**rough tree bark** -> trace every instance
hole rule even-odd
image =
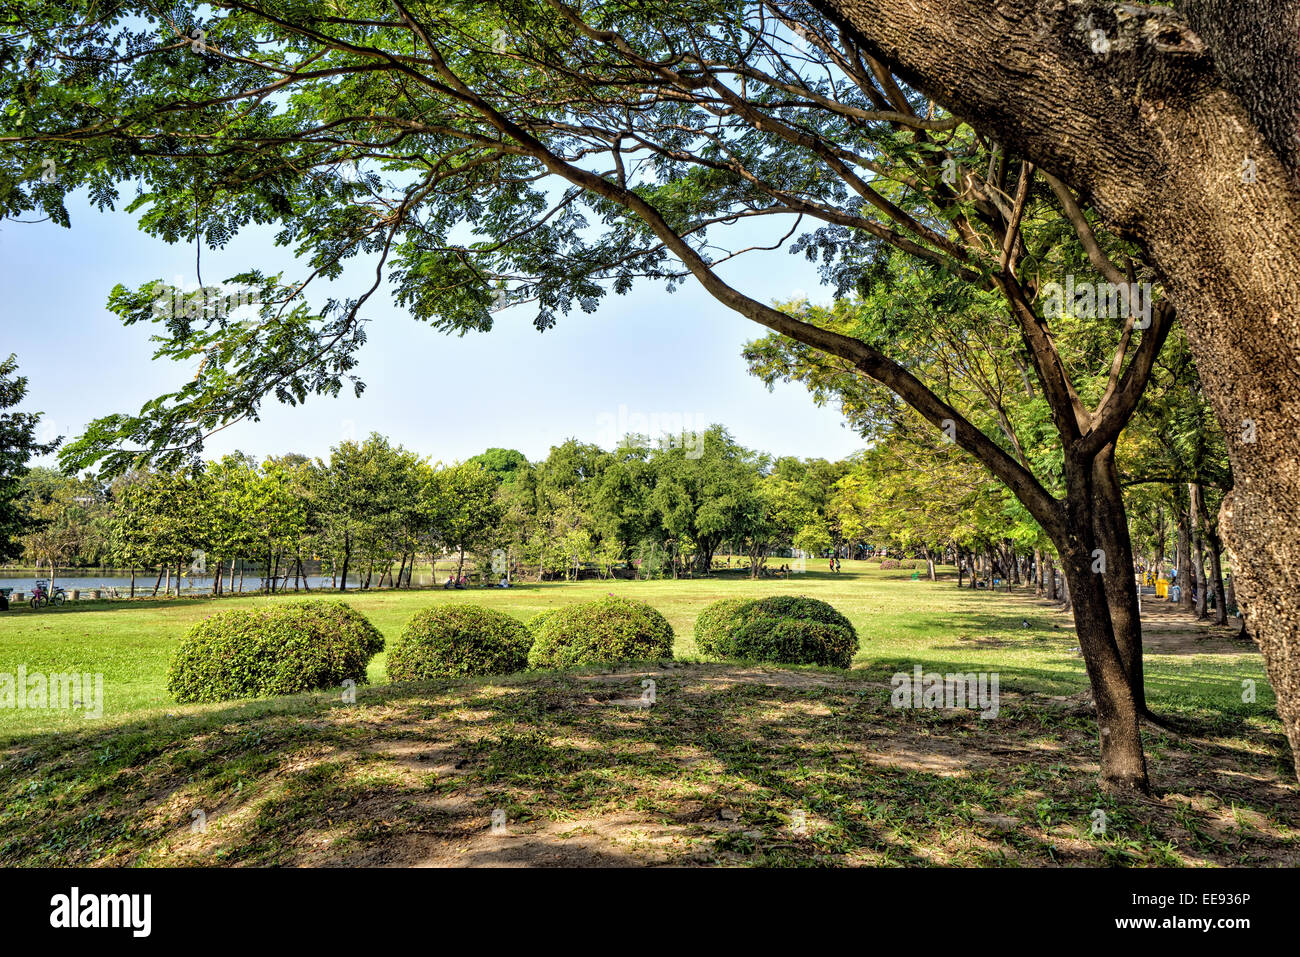
[[[1300,159],[1297,148],[1300,90],[1300,7],[1292,0],[1180,0],[1174,8],[1085,0],[815,0],[863,49],[920,89],[1084,194],[1113,227],[1144,245],[1182,319],[1209,397],[1227,434],[1236,484],[1220,513],[1250,632],[1261,649],[1300,776],[1300,593],[1289,582],[1300,555],[1300,390],[1276,385],[1300,376]]]

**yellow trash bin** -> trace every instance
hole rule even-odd
[[[1156,596],[1160,598],[1168,598],[1169,581],[1162,577],[1163,578],[1158,579],[1155,586],[1156,590]]]

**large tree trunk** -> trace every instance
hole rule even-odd
[[[1144,245],[1180,314],[1204,385],[1226,434],[1236,483],[1220,514],[1250,631],[1261,648],[1300,776],[1300,592],[1290,583],[1300,552],[1300,389],[1277,387],[1278,377],[1300,369],[1300,159],[1296,138],[1300,84],[1300,7],[1287,0],[1183,0],[1174,8],[1087,0],[815,0],[847,26],[849,37],[908,81],[1081,192],[1112,226]]]
[[[1072,603],[1076,628],[1096,707],[1101,758],[1101,781],[1103,788],[1147,790],[1148,781],[1139,725],[1140,709],[1124,663],[1114,642],[1109,624],[1109,607],[1102,576],[1092,572],[1093,557],[1084,544],[1077,543],[1062,550],[1061,557],[1065,573],[1066,589]]]
[[[1093,462],[1094,512],[1094,528],[1097,542],[1105,558],[1104,589],[1117,644],[1134,692],[1135,701],[1140,712],[1146,713],[1140,609],[1127,516],[1124,506],[1120,479],[1114,458],[1114,446],[1109,444]]]

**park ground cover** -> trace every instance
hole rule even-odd
[[[163,690],[167,661],[188,626],[219,606],[296,599],[292,596],[91,605],[0,617],[0,670],[104,672],[105,717],[91,722],[76,713],[0,710],[0,860],[28,864],[624,864],[628,863],[1146,865],[1296,863],[1300,797],[1258,653],[1225,633],[1152,605],[1146,609],[1148,695],[1155,710],[1175,720],[1178,730],[1146,729],[1155,796],[1124,802],[1098,792],[1094,720],[1069,618],[1044,601],[911,579],[912,572],[846,562],[842,573],[812,572],[787,580],[745,578],[531,585],[509,590],[376,592],[348,596],[391,640],[415,611],[439,602],[482,602],[524,619],[548,607],[612,592],[644,599],[663,611],[677,631],[676,660],[472,681],[386,685],[381,655],[353,705],[333,693],[219,705],[176,706]],[[852,620],[864,640],[850,672],[699,661],[690,635],[696,614],[717,597],[799,593],[830,601]],[[983,721],[975,711],[903,710],[890,706],[890,676],[919,664],[927,671],[998,672],[1003,703],[998,718]],[[645,679],[655,681],[656,704],[638,706]],[[1242,701],[1243,681],[1257,683],[1257,701]]]

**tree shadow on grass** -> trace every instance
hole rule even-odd
[[[1196,807],[1161,799],[1124,802],[1096,791],[1095,723],[1077,701],[1057,702],[1008,680],[1000,719],[983,722],[971,712],[894,710],[887,687],[862,668],[849,675],[732,665],[694,665],[361,689],[356,706],[318,695],[229,706],[93,732],[32,736],[3,751],[0,857],[17,864],[517,864],[586,866],[672,863],[775,864],[1161,864],[1295,861],[1294,839],[1282,828],[1300,819],[1296,788],[1276,770],[1277,735],[1243,723],[1236,737],[1192,744],[1163,736],[1152,740],[1153,777],[1159,785],[1198,795]],[[1089,834],[1091,814],[1102,807],[1112,822],[1106,837]],[[647,676],[656,682],[653,706],[634,706]],[[207,832],[192,831],[194,810],[204,811]],[[969,669],[930,659],[927,670]],[[505,833],[493,833],[493,811],[504,820]],[[1226,804],[1247,823],[1224,818]]]

